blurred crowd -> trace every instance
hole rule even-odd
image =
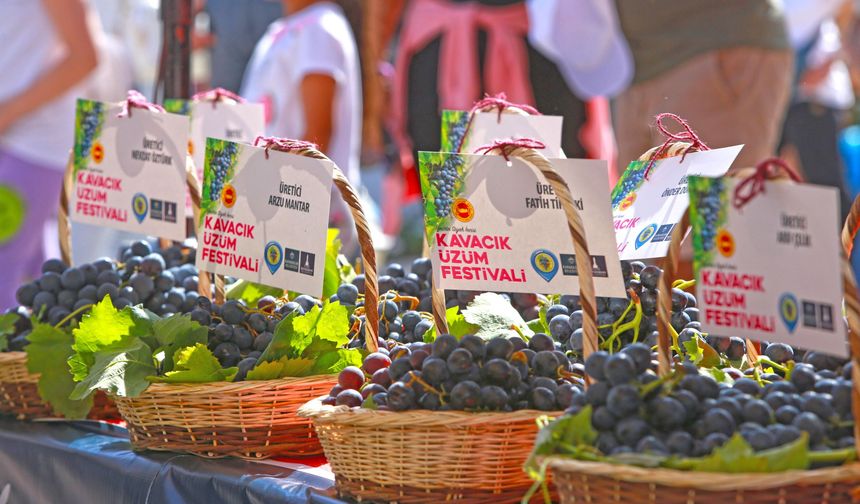
[[[306,139],[317,143],[343,170],[361,193],[374,225],[379,251],[397,256],[420,254],[422,230],[415,152],[439,149],[441,109],[467,110],[486,94],[505,93],[511,102],[531,104],[544,114],[564,116],[563,146],[566,156],[608,159],[614,179],[627,163],[662,141],[652,121],[657,113],[672,112],[684,118],[710,147],[746,144],[733,169],[750,166],[774,154],[787,159],[809,182],[840,188],[844,213],[860,188],[860,131],[854,94],[860,89],[860,33],[853,0],[193,0],[192,92],[221,87],[265,105],[267,135]],[[55,233],[51,227],[72,140],[75,97],[119,102],[131,88],[155,99],[162,35],[158,0],[3,0],[0,11],[0,207],[0,293],[35,273],[44,256],[57,256]],[[91,260],[126,236],[76,224],[75,261]],[[334,209],[331,223],[343,226],[350,216]]]

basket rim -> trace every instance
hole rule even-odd
[[[320,424],[345,424],[355,426],[380,428],[407,427],[414,429],[418,426],[423,427],[467,427],[497,423],[532,422],[542,416],[559,416],[562,411],[521,410],[510,412],[483,412],[412,410],[399,412],[373,410],[362,408],[352,408],[345,406],[330,406],[321,404],[322,398],[317,398],[308,402],[296,411],[299,417],[309,418]]]
[[[137,397],[123,397],[109,394],[113,400],[132,401],[140,399],[147,399],[154,396],[181,395],[185,396],[197,394],[204,395],[217,393],[222,394],[229,394],[249,392],[261,392],[278,390],[287,387],[298,385],[327,383],[337,379],[337,375],[315,375],[306,377],[291,377],[272,380],[256,380],[236,382],[179,383],[152,383]]]
[[[11,351],[9,352],[0,352],[0,363],[6,363],[20,361],[27,361],[27,353],[24,351]]]
[[[812,485],[834,483],[849,480],[860,481],[860,462],[855,462],[836,467],[806,470],[792,470],[775,473],[727,473],[691,471],[663,468],[648,468],[629,465],[577,460],[556,456],[542,458],[552,470],[580,475],[605,477],[626,482],[710,491],[757,490],[798,485]]]

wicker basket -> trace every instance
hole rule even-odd
[[[206,457],[232,456],[257,459],[280,455],[294,457],[322,455],[322,448],[309,420],[295,415],[298,408],[312,399],[328,393],[337,382],[335,375],[261,381],[223,382],[196,384],[152,384],[140,396],[133,398],[114,397],[131,435],[131,443],[135,449],[186,452]],[[357,195],[339,168],[335,166],[333,181],[350,210],[355,223],[364,264],[366,305],[373,306],[378,303],[375,253],[367,222]],[[329,159],[308,144],[276,139],[263,139],[269,141],[265,149],[281,150],[318,159]],[[375,350],[378,319],[377,310],[368,310],[366,315],[369,331],[368,346]],[[187,170],[195,216],[200,202],[196,177],[192,166]]]
[[[314,400],[299,410],[299,415],[312,418],[336,479],[337,490],[341,496],[361,501],[411,503],[442,501],[473,502],[514,502],[520,500],[532,482],[523,470],[523,464],[530,454],[537,431],[536,419],[547,412],[524,410],[508,413],[471,413],[455,411],[441,412],[422,410],[403,412],[379,411],[322,405],[321,400]]]
[[[23,352],[5,352],[0,354],[0,414],[14,415],[18,420],[57,417],[50,406],[43,401],[38,391],[39,375],[27,372],[27,354]],[[98,420],[119,418],[119,413],[114,403],[102,393],[97,393],[94,399],[94,405],[88,416],[89,419]]]
[[[533,484],[522,468],[532,449],[537,431],[537,417],[551,413],[530,410],[478,413],[420,410],[403,412],[381,411],[325,406],[318,399],[302,408],[298,414],[312,418],[335,476],[337,489],[341,497],[364,501],[410,503],[453,501],[469,503],[519,501]],[[537,168],[552,186],[564,208],[576,255],[589,257],[582,221],[573,203],[569,188],[544,157],[533,149],[518,145],[497,143],[490,152],[520,158]],[[596,342],[595,301],[591,263],[586,261],[580,271],[580,297],[583,313],[583,329]],[[433,288],[432,295],[434,321],[440,333],[447,332],[443,291]],[[596,343],[584,350],[587,354],[596,349]]]
[[[762,474],[731,474],[694,472],[657,468],[644,468],[614,464],[555,459],[549,463],[562,504],[586,502],[595,504],[625,502],[670,504],[717,503],[770,504],[832,504],[856,502],[860,497],[860,464],[851,464],[835,468]]]
[[[181,384],[153,384],[137,398],[114,397],[114,399],[130,433],[131,443],[135,449],[187,452],[206,457],[236,456],[246,458],[266,458],[274,455],[309,456],[322,454],[322,449],[309,420],[297,417],[295,413],[308,399],[328,392],[337,382],[336,376],[325,376],[231,383]]]
[[[860,501],[860,463],[856,462],[837,467],[808,470],[797,470],[775,473],[719,473],[684,471],[661,468],[644,468],[626,465],[572,460],[560,457],[548,457],[546,461],[551,471],[562,503],[658,502],[662,504],[730,503],[757,504],[834,504]],[[689,225],[686,213],[684,220],[675,228],[659,285],[658,326],[660,333],[658,348],[661,374],[668,373],[671,360],[668,325],[671,308],[671,283],[674,278],[681,243]],[[844,297],[853,367],[853,381],[852,406],[856,419],[860,410],[860,310],[857,288],[850,266],[843,255],[843,272]],[[779,161],[767,160],[756,168],[765,174],[769,164],[781,165]],[[858,426],[855,421],[855,442],[860,442]],[[770,173],[767,178],[784,179],[779,173]]]

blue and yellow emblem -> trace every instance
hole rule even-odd
[[[531,256],[531,263],[538,275],[542,277],[545,281],[550,282],[559,270],[559,262],[555,254],[548,250],[544,249],[538,249],[533,252]]]
[[[143,193],[136,193],[132,199],[132,207],[133,213],[140,224],[144,220],[148,212],[148,200]]]
[[[659,227],[653,223],[642,229],[636,238],[635,243],[635,248],[638,249],[646,243],[653,237]]]
[[[779,299],[779,309],[780,317],[790,333],[793,333],[797,325],[799,317],[797,299],[792,293],[784,293]]]
[[[280,244],[275,241],[271,241],[266,244],[264,251],[264,260],[270,271],[273,276],[279,268],[283,260],[283,250]]]

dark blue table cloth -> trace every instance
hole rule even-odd
[[[0,504],[37,503],[166,503],[242,503],[335,504],[333,476],[326,465],[315,467],[301,462],[265,461],[247,461],[235,458],[209,459],[173,453],[132,451],[126,431],[118,426],[96,422],[62,422],[58,421],[28,422],[0,419]]]

